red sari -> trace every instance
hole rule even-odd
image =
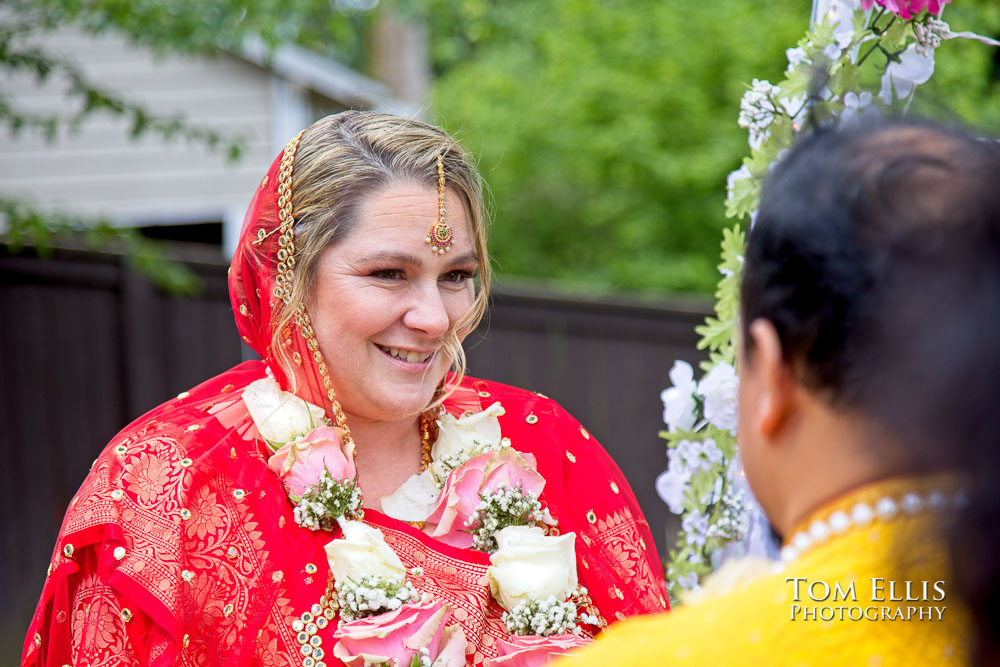
[[[271,351],[275,276],[287,267],[279,267],[280,189],[289,183],[291,168],[282,173],[280,157],[263,181],[248,213],[229,277],[239,333],[264,359],[238,365],[152,410],[124,429],[103,451],[69,507],[61,529],[36,613],[27,632],[22,665],[215,664],[303,665],[292,621],[309,611],[326,591],[330,573],[323,547],[340,532],[310,531],[294,524],[292,503],[266,463],[270,450],[255,434],[240,393],[270,370],[285,390],[292,386]],[[444,406],[455,414],[500,402],[506,411],[499,425],[516,450],[533,453],[546,484],[540,500],[558,522],[557,531],[576,533],[578,575],[603,623],[667,608],[662,570],[648,526],[622,473],[595,440],[555,402],[538,394],[468,377]],[[500,608],[488,592],[488,554],[446,545],[405,523],[368,509],[364,520],[379,529],[407,567],[421,566],[423,573],[411,579],[417,588],[452,606],[468,641],[468,663],[478,665],[496,654],[496,641],[505,637]],[[295,363],[296,393],[330,411],[312,354],[296,325],[282,339]],[[334,623],[320,632],[326,665],[341,664],[332,656]],[[285,149],[287,165],[295,145]]]

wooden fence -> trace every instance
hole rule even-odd
[[[245,352],[236,334],[226,286],[226,265],[212,258],[189,262],[205,285],[198,298],[177,298],[162,294],[114,256],[62,250],[46,261],[28,254],[11,255],[0,247],[0,448],[4,462],[0,469],[0,585],[6,603],[0,606],[0,654],[14,664],[40,590],[62,515],[97,454],[120,428],[138,415],[204,379],[240,362]],[[466,341],[470,374],[538,391],[559,401],[605,445],[630,481],[649,520],[661,552],[676,526],[653,489],[654,478],[665,467],[659,394],[674,359],[699,360],[693,327],[704,319],[707,305],[559,296],[549,290],[499,287],[486,323]]]

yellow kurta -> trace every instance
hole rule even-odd
[[[723,595],[711,597],[662,615],[638,617],[613,625],[595,644],[556,664],[560,667],[583,667],[613,665],[849,665],[853,666],[924,665],[942,666],[967,664],[968,616],[951,587],[946,546],[935,533],[947,511],[928,509],[926,503],[914,516],[901,511],[893,518],[876,518],[866,526],[854,525],[806,548],[788,565],[768,565],[765,573]],[[794,533],[807,530],[817,519],[830,526],[829,518],[838,510],[849,515],[860,502],[873,509],[883,497],[899,502],[911,491],[926,500],[932,490],[947,490],[941,479],[884,481],[851,492],[817,510]],[[737,564],[718,579],[736,579]]]

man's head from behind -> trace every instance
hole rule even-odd
[[[750,233],[742,288],[740,434],[744,462],[751,485],[779,532],[786,532],[816,504],[861,483],[886,476],[968,465],[1000,430],[1000,401],[984,394],[1000,387],[1000,359],[994,339],[1000,334],[1000,147],[994,142],[914,121],[882,121],[873,125],[818,133],[805,138],[774,168],[767,181],[755,225]]]

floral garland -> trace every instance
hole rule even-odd
[[[498,419],[505,411],[498,401],[481,412],[454,417],[443,410],[438,418],[439,436],[431,451],[431,464],[382,501],[385,513],[401,520],[423,522],[425,532],[445,543],[491,553],[490,586],[494,598],[506,610],[502,618],[512,639],[499,646],[501,656],[494,663],[517,665],[546,656],[560,655],[588,641],[583,632],[583,625],[597,626],[600,620],[581,611],[590,604],[586,589],[578,586],[574,533],[552,536],[544,530],[557,524],[539,500],[545,484],[532,455],[517,452],[501,434]],[[315,531],[340,529],[342,535],[325,546],[333,583],[322,603],[340,612],[333,655],[347,664],[380,664],[415,667],[464,665],[466,641],[460,626],[449,624],[453,610],[419,591],[407,577],[421,572],[406,569],[379,529],[365,524],[352,443],[344,444],[342,430],[327,423],[320,408],[282,390],[272,377],[251,383],[241,396],[260,435],[274,451],[267,466],[277,474],[295,507],[294,518],[298,526]]]
[[[750,155],[727,179],[726,216],[755,219],[764,178],[773,164],[793,145],[797,136],[817,122],[826,125],[846,124],[883,109],[907,110],[918,87],[932,77],[936,49],[945,41],[963,37],[999,47],[1000,42],[968,32],[954,32],[940,17],[947,0],[823,0],[821,16],[795,47],[787,50],[788,67],[780,83],[754,79],[740,102],[738,125],[747,130]],[[754,525],[762,516],[743,480],[736,441],[736,403],[735,340],[745,236],[740,224],[724,231],[715,315],[695,330],[701,337],[697,349],[709,351],[709,360],[700,364],[705,376],[696,382],[692,366],[678,360],[669,375],[672,386],[662,392],[666,430],[659,435],[667,441],[668,469],[657,479],[657,490],[672,512],[682,516],[682,526],[667,566],[668,585],[673,600],[698,589],[701,581],[727,557],[760,550],[750,543]],[[879,91],[864,90],[872,72],[878,73]],[[825,85],[815,92],[817,72],[825,72]]]

